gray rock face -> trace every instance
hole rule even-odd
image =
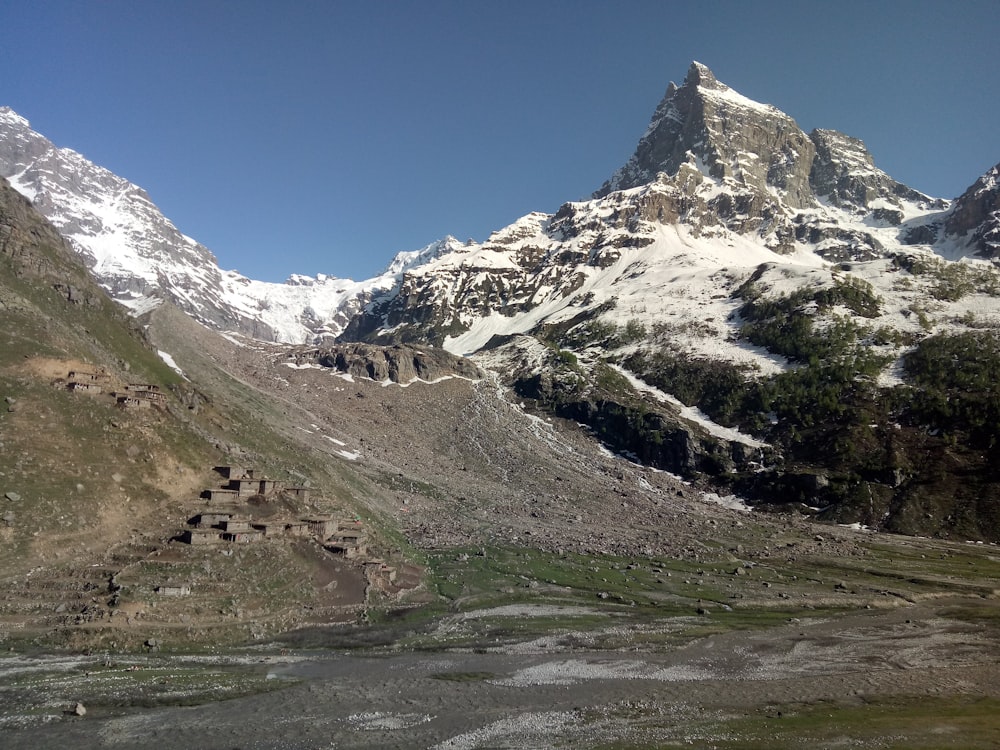
[[[66,241],[52,225],[43,218],[21,194],[14,190],[6,180],[0,177],[0,255],[10,258],[15,276],[46,281],[70,303],[92,307],[101,305],[106,297],[89,277]],[[8,411],[15,411],[18,407],[13,400],[8,400]]]
[[[682,87],[671,84],[630,160],[595,193],[595,197],[648,183],[660,172],[675,176],[683,163],[701,167],[716,179],[732,178],[736,183],[754,192],[766,191],[769,186],[781,190],[786,204],[792,207],[802,207],[814,204],[809,178],[815,147],[809,138],[790,117],[774,107],[749,100],[718,81],[707,67],[696,62],[691,65]]]
[[[939,209],[947,207],[943,201],[935,200],[894,180],[877,167],[862,141],[833,130],[814,129],[809,136],[817,149],[810,173],[810,182],[817,196],[826,198],[834,205],[863,214],[869,213],[871,204],[877,199],[896,206],[900,205],[901,199]],[[895,216],[884,208],[879,208],[877,218],[896,225],[900,223],[902,216]]]
[[[433,381],[444,377],[455,376],[477,379],[482,378],[482,373],[471,361],[458,357],[438,348],[397,345],[386,347],[357,343],[297,350],[291,357],[295,364],[318,364],[355,377],[406,384],[415,380]]]
[[[969,245],[977,255],[987,258],[994,259],[1000,256],[1000,163],[979,178],[955,203],[944,224],[945,233],[960,238],[967,238]]]

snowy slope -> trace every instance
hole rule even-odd
[[[423,250],[402,254],[383,275],[361,283],[324,275],[291,277],[285,285],[251,280],[234,271],[222,271],[211,251],[183,234],[162,214],[142,189],[66,148],[59,148],[31,129],[28,121],[5,106],[0,109],[0,174],[31,201],[68,239],[104,288],[118,301],[140,312],[166,298],[205,324],[262,338],[295,343],[311,341],[318,336],[339,334],[357,296],[389,286],[401,270],[439,251],[444,242]]]
[[[827,288],[852,276],[869,282],[883,301],[880,322],[904,333],[922,336],[970,313],[993,320],[999,314],[990,295],[971,295],[948,301],[935,297],[935,277],[901,279],[897,256],[958,260],[971,273],[992,274],[992,266],[976,257],[972,239],[984,236],[962,225],[962,234],[942,230],[954,213],[948,201],[933,198],[900,184],[878,168],[860,140],[826,129],[803,133],[792,119],[772,106],[751,101],[716,80],[706,67],[695,62],[682,86],[671,85],[631,158],[590,200],[566,204],[553,215],[532,213],[480,243],[471,243],[405,270],[395,288],[375,298],[347,325],[346,336],[372,341],[430,341],[461,355],[477,352],[494,337],[534,332],[545,326],[596,316],[602,323],[621,326],[633,321],[670,338],[671,345],[695,356],[728,360],[766,375],[787,369],[787,361],[741,340],[736,312],[744,302],[733,295],[752,274],[764,296],[779,296],[803,287]],[[967,214],[996,220],[996,195],[988,173],[969,193]]]

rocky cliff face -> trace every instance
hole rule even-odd
[[[478,381],[483,375],[476,365],[470,361],[436,348],[397,345],[385,347],[358,343],[296,349],[283,356],[283,360],[298,367],[316,365],[353,377],[372,379],[378,382],[391,382],[405,385],[417,380],[431,382],[450,377],[462,377]]]
[[[981,177],[956,201],[944,224],[945,231],[960,242],[964,241],[980,257],[995,259],[1000,255],[1000,163]]]
[[[231,322],[239,329],[240,323],[218,305],[205,302],[221,284],[221,273],[214,257],[207,249],[183,235],[162,215],[143,190],[68,149],[61,149],[30,129],[28,121],[4,107],[0,111],[0,171],[18,191],[30,199],[36,209],[48,218],[69,242],[112,296],[124,302],[161,293],[175,299],[186,310],[211,323]],[[266,328],[258,324],[255,328],[266,336]]]
[[[9,259],[14,277],[47,283],[55,289],[70,303],[94,306],[101,304],[103,295],[77,263],[67,242],[50,223],[44,221],[23,196],[12,188],[5,179],[0,178],[0,255]],[[0,311],[7,311],[26,306],[13,289],[0,289]]]
[[[785,202],[792,207],[812,206],[814,200],[809,185],[809,175],[815,148],[793,119],[773,106],[760,104],[744,97],[717,80],[707,66],[693,62],[681,87],[671,86],[655,111],[649,126],[629,161],[595,193],[595,197],[650,183],[660,171],[673,176],[685,164],[702,168],[715,180],[732,179],[736,184],[755,192],[765,191],[770,187],[781,191]]]
[[[810,173],[810,184],[816,196],[826,199],[835,205],[862,215],[872,212],[875,219],[897,225],[904,219],[903,203],[907,202],[939,210],[947,208],[947,202],[933,199],[896,181],[875,166],[873,159],[862,141],[833,130],[814,129],[809,135],[816,149]]]

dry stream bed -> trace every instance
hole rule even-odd
[[[426,556],[437,600],[421,607],[370,612],[366,624],[296,631],[271,644],[198,653],[76,654],[32,653],[10,633],[0,663],[0,727],[4,747],[321,748],[649,747],[762,748],[830,747],[987,748],[1000,744],[1000,603],[995,590],[1000,579],[1000,558],[995,547],[875,536],[864,542],[865,554],[849,558],[800,556],[751,563],[720,554],[718,561],[632,560],[604,555],[559,554],[518,547],[439,550]]]

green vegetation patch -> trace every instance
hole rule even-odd
[[[741,336],[752,343],[796,362],[813,362],[848,353],[859,339],[869,334],[869,329],[854,322],[851,317],[833,314],[834,307],[845,307],[857,316],[872,318],[879,316],[882,302],[870,284],[854,276],[844,279],[835,279],[831,287],[799,289],[790,294],[768,299],[758,292],[752,281],[740,287],[733,296],[747,300],[738,312],[742,319]],[[829,321],[822,331],[815,330],[815,319],[825,316]]]
[[[497,675],[491,672],[443,672],[430,675],[431,678],[445,681],[462,682],[480,682],[494,679]]]
[[[927,337],[903,358],[903,366],[908,379],[915,387],[904,392],[909,401],[901,406],[911,421],[928,425],[930,429],[968,432],[976,444],[989,447],[996,444],[1000,422],[1000,339],[991,332],[976,331]]]
[[[930,256],[909,256],[900,254],[893,258],[894,265],[908,272],[913,276],[926,277],[930,280],[930,293],[936,299],[948,302],[955,302],[972,293],[977,293],[993,296],[1000,294],[1000,274],[993,268],[959,262],[950,262]]]
[[[973,696],[938,698],[919,696],[900,696],[895,698],[859,699],[854,702],[823,702],[804,704],[785,704],[771,706],[755,715],[724,721],[714,726],[701,726],[702,737],[712,737],[711,746],[723,750],[731,748],[740,750],[856,746],[926,750],[995,748],[1000,726],[1000,700]]]

